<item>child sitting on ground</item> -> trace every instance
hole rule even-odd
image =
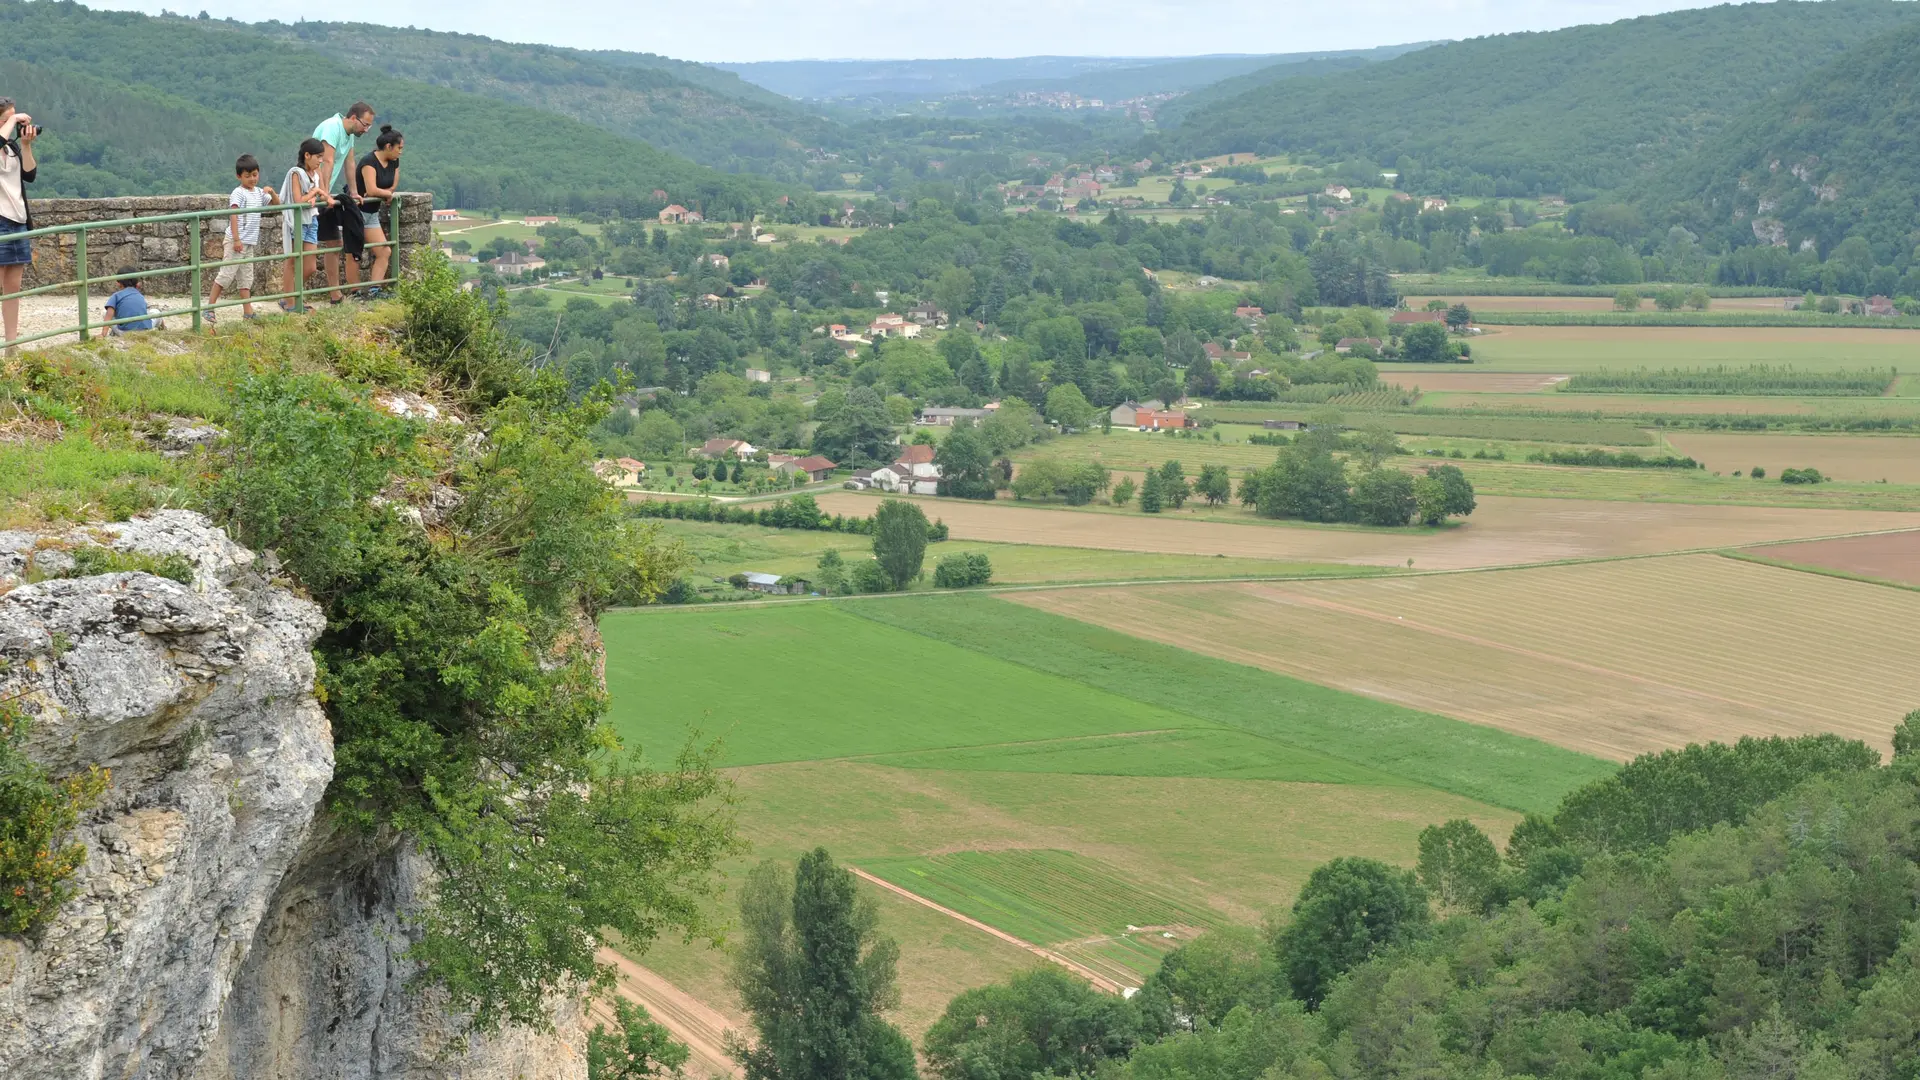
[[[126,267],[119,271],[120,276],[117,283],[121,288],[109,297],[105,305],[106,318],[110,321],[118,319],[131,319],[138,316],[147,316],[149,310],[134,267]],[[141,318],[136,320],[111,327],[109,332],[115,335],[131,332],[153,330],[155,321],[150,318]]]
[[[243,154],[235,162],[235,174],[240,184],[230,194],[230,208],[237,210],[253,210],[279,201],[275,188],[258,186],[260,166],[252,154]],[[260,213],[235,213],[227,222],[223,259],[228,260],[242,258],[258,248],[260,237]],[[240,296],[245,299],[250,297],[254,276],[254,263],[221,266],[207,300],[209,308],[218,303],[223,292],[237,285]],[[243,306],[244,317],[251,320],[254,316],[252,305],[246,302]],[[207,310],[203,316],[210,325],[216,320],[217,311]]]

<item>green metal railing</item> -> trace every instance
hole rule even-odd
[[[87,341],[94,330],[110,332],[119,326],[147,320],[189,315],[193,330],[202,330],[204,315],[223,308],[291,300],[294,312],[306,312],[309,294],[389,286],[398,282],[401,272],[398,241],[401,207],[397,200],[387,204],[390,221],[387,240],[366,245],[367,250],[393,249],[386,277],[346,284],[343,278],[340,284],[310,288],[296,261],[293,290],[228,298],[212,304],[206,302],[206,273],[228,266],[267,263],[279,264],[334,253],[347,260],[339,248],[307,248],[302,232],[308,218],[319,211],[305,204],[263,207],[257,210],[236,212],[232,207],[51,226],[6,236],[7,240],[49,238],[74,233],[74,278],[0,295],[1,302],[72,289],[77,293],[78,323],[23,336],[3,344],[12,347],[70,334]],[[87,238],[89,232],[177,222],[187,222],[188,262],[178,265],[96,275],[89,273]],[[184,273],[189,276],[192,306],[112,319],[90,319],[91,286]],[[208,262],[204,260],[205,221],[233,218],[240,213],[260,213],[263,236],[272,216],[292,213],[291,249],[280,253],[237,257]]]

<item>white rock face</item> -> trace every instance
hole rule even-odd
[[[190,586],[139,572],[23,584],[29,559],[40,574],[72,568],[44,536],[0,532],[0,609],[0,698],[15,698],[35,716],[28,753],[59,775],[96,764],[112,770],[112,785],[76,834],[88,851],[76,894],[36,941],[0,937],[0,1078],[7,1080],[384,1080],[442,1078],[584,1077],[583,1014],[574,1005],[558,1008],[554,1035],[514,1031],[486,1041],[462,1038],[432,997],[407,988],[405,913],[431,883],[426,861],[403,846],[377,844],[330,828],[320,804],[334,764],[328,719],[312,696],[312,644],[324,627],[319,608],[256,572],[256,557],[196,514],[172,511],[51,539],[155,555],[181,554],[195,567]]]
[[[59,774],[97,764],[112,771],[112,785],[77,834],[88,851],[77,892],[38,941],[0,941],[0,1074],[16,1080],[181,1076],[201,1055],[275,890],[300,848],[332,772],[332,741],[326,717],[310,694],[314,672],[309,647],[324,625],[318,607],[249,574],[252,556],[195,515],[172,512],[103,529],[101,537],[120,549],[184,553],[197,569],[192,586],[136,572],[20,585],[0,597],[0,693],[35,714],[29,754]],[[0,538],[0,573],[21,560],[18,533]]]

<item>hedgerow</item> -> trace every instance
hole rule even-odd
[[[1672,369],[1595,372],[1574,375],[1559,386],[1560,393],[1697,394],[1756,396],[1878,396],[1885,393],[1898,374],[1896,370],[1813,371],[1760,365],[1745,367],[1720,366],[1703,369]]]

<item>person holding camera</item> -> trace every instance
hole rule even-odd
[[[360,279],[359,258],[364,251],[364,228],[359,209],[360,197],[358,170],[353,168],[356,138],[372,128],[375,113],[372,107],[363,101],[354,103],[344,114],[337,114],[317,126],[312,137],[323,142],[323,174],[327,191],[341,193],[319,216],[318,239],[332,300],[337,303],[343,298],[340,291],[341,249],[347,253],[347,281],[349,286],[357,285]]]
[[[36,179],[37,165],[32,145],[40,132],[28,115],[17,111],[13,99],[0,96],[0,295],[9,295],[21,291],[25,270],[32,260],[32,240],[11,238],[33,229],[24,186]],[[19,299],[11,298],[0,302],[0,320],[4,325],[5,342],[9,350],[18,335]]]

